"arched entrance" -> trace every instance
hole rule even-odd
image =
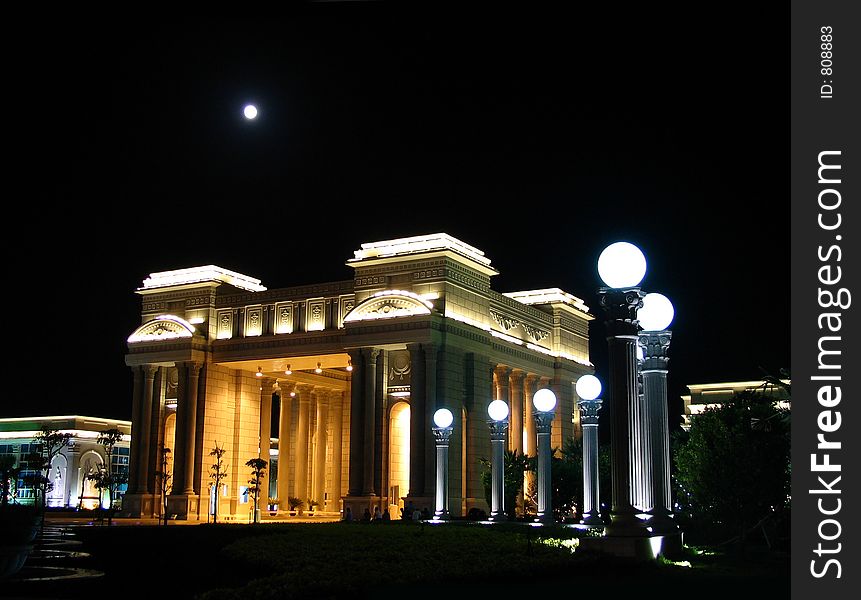
[[[62,507],[66,505],[67,458],[63,455],[58,453],[52,460],[49,473],[49,480],[52,487],[47,499],[47,505],[51,507]]]
[[[389,448],[389,509],[393,519],[400,519],[400,511],[403,507],[403,498],[409,494],[410,436],[410,404],[405,401],[399,401],[393,405],[390,413]]]
[[[97,452],[90,450],[83,454],[80,459],[79,476],[79,481],[81,481],[81,486],[79,498],[79,506],[84,509],[94,509],[99,507],[100,493],[94,482],[87,477],[97,473],[104,468],[104,460]]]

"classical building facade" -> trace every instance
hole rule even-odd
[[[405,501],[433,510],[435,462],[432,414],[443,406],[455,413],[449,468],[452,515],[463,515],[473,507],[488,510],[480,478],[480,459],[490,457],[490,433],[486,408],[493,399],[506,400],[511,408],[509,448],[534,455],[536,439],[531,399],[537,388],[551,387],[559,399],[551,436],[553,447],[579,432],[574,383],[580,375],[594,371],[588,356],[588,322],[593,318],[581,300],[557,288],[501,294],[490,287],[496,270],[483,252],[444,233],[365,244],[345,263],[355,271],[352,280],[267,290],[257,279],[212,266],[152,274],[136,292],[142,297],[142,325],[129,337],[126,361],[134,376],[133,419],[129,490],[123,507],[133,515],[158,514],[163,448],[170,449],[168,511],[182,519],[204,519],[215,501],[220,515],[247,516],[252,507],[248,498],[249,458],[270,457],[262,508],[274,496],[286,511],[289,497],[317,504],[316,510],[334,514],[349,506],[355,516],[376,506],[395,514]],[[227,477],[218,491],[210,487],[210,451],[217,445],[226,449]]]
[[[36,500],[37,493],[26,475],[36,472],[29,468],[29,454],[41,451],[36,438],[43,426],[74,435],[68,446],[63,447],[53,459],[47,475],[52,485],[46,499],[47,506],[57,508],[97,508],[101,502],[104,507],[108,506],[108,492],[100,493],[94,482],[86,477],[107,469],[109,459],[104,446],[98,443],[100,433],[107,430],[119,430],[123,435],[113,448],[110,460],[112,473],[128,473],[131,422],[104,418],[71,415],[59,416],[14,418],[0,418],[0,455],[12,455],[16,466],[23,468],[17,482],[14,501],[25,504],[33,504]],[[125,492],[127,487],[123,484],[116,490],[121,497]]]

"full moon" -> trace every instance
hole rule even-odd
[[[257,117],[258,113],[256,106],[249,104],[244,107],[243,112],[246,119],[251,120],[255,119]]]

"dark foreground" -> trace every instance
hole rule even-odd
[[[24,598],[89,598],[105,594],[122,597],[199,598],[206,600],[282,598],[362,598],[399,596],[405,598],[478,598],[489,593],[495,598],[520,598],[544,594],[593,594],[598,598],[654,597],[663,593],[693,595],[699,599],[789,597],[789,555],[748,548],[743,555],[689,553],[680,561],[637,564],[612,560],[571,550],[579,531],[569,529],[537,530],[513,526],[491,527],[462,524],[438,526],[396,522],[384,525],[344,524],[185,525],[157,526],[53,526],[41,548],[20,575],[0,583],[0,596]],[[62,574],[70,566],[86,576],[36,582],[41,564],[54,568],[41,574]]]

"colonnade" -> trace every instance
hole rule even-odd
[[[150,364],[131,367],[134,379],[132,417],[133,429],[131,438],[129,494],[152,494],[156,492],[155,478],[158,467],[159,444],[163,443],[160,427],[165,417],[161,410],[159,394],[167,367]],[[196,458],[196,451],[199,444],[197,425],[202,407],[198,407],[198,394],[203,364],[198,362],[184,362],[176,364],[178,375],[176,426],[173,454],[172,495],[198,495],[200,491],[196,483],[195,473],[200,467]]]
[[[279,412],[279,440],[277,486],[277,493],[282,511],[287,508],[289,497],[295,497],[307,503],[309,499],[318,502],[319,510],[338,511],[342,485],[342,464],[343,428],[342,424],[344,396],[343,391],[307,384],[287,383],[281,386]],[[327,478],[327,446],[332,448],[331,467],[331,478]],[[293,438],[293,401],[298,402],[297,421]],[[267,414],[265,405],[261,414],[265,423]],[[271,398],[271,394],[264,393],[264,405],[266,395]],[[327,497],[330,504],[325,504]]]

